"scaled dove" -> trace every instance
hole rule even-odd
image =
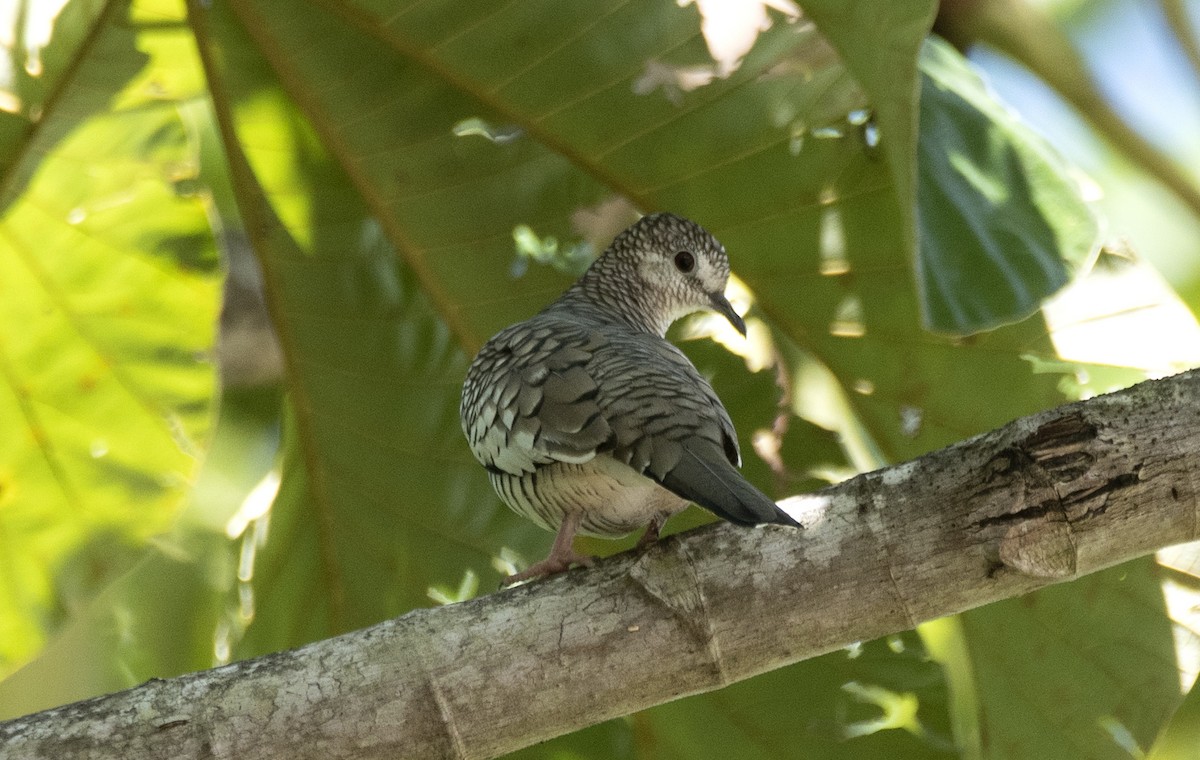
[[[612,244],[560,298],[532,318],[504,329],[483,346],[467,372],[460,407],[462,427],[474,456],[485,466],[494,489],[511,510],[558,534],[547,558],[504,580],[505,585],[590,564],[592,558],[576,554],[572,545],[576,533],[615,538],[646,525],[640,546],[655,542],[666,519],[693,502],[736,524],[774,523],[795,526],[796,522],[741,476],[739,447],[730,417],[712,388],[681,351],[664,339],[666,330],[677,318],[702,309],[716,310],[744,335],[746,326],[724,295],[730,269],[724,247],[699,225],[673,214],[661,213],[644,217],[614,238]]]

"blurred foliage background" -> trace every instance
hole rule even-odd
[[[491,333],[545,305],[637,213],[669,208],[707,225],[729,248],[752,339],[736,340],[700,315],[672,333],[712,380],[740,428],[748,476],[779,498],[918,455],[1034,411],[1200,364],[1200,44],[1200,2],[1180,0],[814,0],[810,2],[443,0],[15,0],[0,12],[0,444],[0,718],[295,645],[492,589],[506,570],[543,554],[551,538],[501,507],[460,437],[457,398],[468,358]],[[517,753],[526,758],[740,757],[1185,758],[1200,755],[1200,564],[1194,547],[1177,547],[1130,564],[607,723]],[[668,527],[680,531],[710,518],[694,509]],[[602,554],[629,547],[629,541],[587,545]]]

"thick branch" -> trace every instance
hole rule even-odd
[[[1085,574],[1198,536],[1197,479],[1200,450],[1200,372],[1193,372],[1036,415],[897,467],[870,473],[814,495],[790,500],[790,508],[807,528],[802,532],[774,526],[751,530],[720,524],[668,539],[642,555],[625,554],[553,579],[452,606],[419,610],[364,630],[290,651],[103,696],[0,724],[4,758],[353,758],[486,757],[678,697],[712,689],[855,642],[911,628],[919,623]]]

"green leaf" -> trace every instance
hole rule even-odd
[[[1080,197],[1079,183],[1053,149],[994,98],[966,61],[947,44],[933,37],[922,47],[918,212],[920,239],[917,273],[923,319],[932,330],[961,335],[975,333],[1026,318],[1039,309],[1041,302],[1065,285],[1073,270],[1086,265],[1099,249],[1099,228],[1092,211]]]
[[[101,694],[129,688],[161,674],[175,674],[215,666],[213,621],[224,617],[224,599],[234,578],[234,558],[227,538],[219,533],[194,532],[141,552],[125,574],[113,578],[87,605],[76,610],[38,656],[0,682],[0,719],[6,719]]]
[[[912,213],[917,197],[918,89],[917,59],[913,54],[928,34],[938,8],[937,4],[915,0],[900,0],[890,3],[846,3],[839,0],[811,0],[802,4],[805,14],[813,19],[824,35],[837,50],[846,67],[863,89],[872,108],[873,118],[858,125],[868,143],[879,139],[888,165],[902,218],[902,250],[910,255],[917,250],[916,225]]]
[[[9,5],[11,16],[4,18],[12,24],[4,52],[8,61],[5,80],[0,86],[4,104],[0,111],[0,172],[10,176],[32,133],[43,120],[48,106],[52,111],[59,91],[67,85],[74,64],[84,45],[92,44],[89,37],[97,25],[104,23],[105,13],[111,14],[114,5],[76,0],[55,8],[59,3],[22,3]],[[138,64],[138,59],[118,58],[112,62],[117,76],[120,69]],[[94,100],[92,106],[103,105],[103,100]]]
[[[272,74],[223,5],[195,19],[200,37],[220,44],[206,49],[227,136],[240,140],[231,150],[238,200],[262,266],[266,293],[287,358],[288,415],[284,445],[283,482],[269,517],[269,541],[258,553],[252,569],[256,617],[235,651],[241,656],[301,643],[429,603],[430,586],[457,587],[469,567],[487,575],[493,541],[502,540],[520,523],[503,511],[462,444],[456,404],[467,362],[414,273],[405,264],[303,118],[278,92]],[[312,195],[290,191],[297,184]]]
[[[47,634],[133,563],[146,539],[170,525],[189,486],[208,431],[214,376],[208,358],[219,300],[220,273],[202,195],[196,194],[196,139],[180,117],[179,105],[203,92],[191,41],[169,26],[182,20],[175,3],[147,0],[132,7],[116,1],[103,6],[88,37],[75,48],[71,64],[51,67],[59,77],[40,114],[20,140],[10,141],[0,188],[0,607],[0,674],[32,655]],[[78,14],[67,13],[74,32]]]
[[[1200,743],[1200,690],[1197,679],[1197,670],[1200,665],[1200,543],[1193,542],[1158,551],[1156,555],[1163,577],[1163,589],[1171,619],[1175,627],[1178,669],[1182,688],[1186,690],[1186,695],[1173,714],[1161,727],[1153,745],[1146,754],[1147,760],[1184,760],[1194,756]]]
[[[1018,599],[1006,600],[962,615],[976,683],[985,753],[987,758],[1074,757],[1125,759],[1131,743],[1144,750],[1152,742],[1162,722],[1180,702],[1174,644],[1153,559],[1148,557]]]
[[[278,395],[271,390],[226,390],[210,450],[189,502],[169,534],[158,537],[138,555],[135,564],[74,613],[34,659],[0,682],[0,720],[93,696],[129,688],[148,679],[204,669],[228,662],[230,642],[235,642],[254,611],[252,588],[239,578],[239,564],[248,565],[264,526],[255,521],[240,536],[229,529],[246,525],[243,514],[255,506],[242,501],[275,465]],[[91,556],[102,557],[101,551],[91,550]]]
[[[1195,757],[1196,749],[1200,744],[1200,689],[1193,685],[1187,696],[1166,725],[1151,749],[1146,755],[1146,760],[1188,760]]]

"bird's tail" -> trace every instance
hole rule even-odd
[[[679,463],[662,478],[661,484],[670,491],[699,505],[733,523],[744,525],[770,523],[800,527],[796,521],[784,512],[768,497],[748,482],[713,444],[712,451],[705,451],[705,446],[696,447],[694,441],[683,444],[683,453]]]

